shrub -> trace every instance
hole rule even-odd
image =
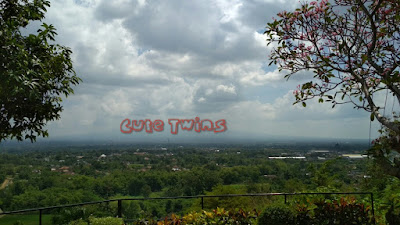
[[[23,223],[19,220],[18,220],[12,225],[24,225],[24,223]]]
[[[349,201],[342,199],[339,201],[335,201],[329,202],[324,200],[313,203],[311,206],[307,207],[305,205],[299,206],[294,210],[289,209],[286,205],[273,205],[266,208],[259,218],[259,225],[310,225],[314,224],[337,225],[347,224],[358,225],[366,225],[373,224],[373,219],[369,214],[369,208],[367,208],[362,204],[356,203],[354,199]],[[392,224],[400,224],[397,221]]]
[[[89,219],[90,223],[90,225],[123,225],[124,223],[123,219],[121,218],[110,217],[107,217],[103,218],[91,218]]]
[[[390,201],[390,206],[388,210],[385,215],[386,221],[389,225],[396,225],[400,224],[400,200],[398,199],[392,199],[391,203]]]
[[[63,210],[58,211],[56,215],[53,215],[53,217],[51,219],[52,224],[67,224],[71,221],[76,220],[83,218],[87,218],[89,215],[84,207],[75,207],[71,208],[67,208]]]
[[[268,206],[260,216],[258,220],[258,224],[261,225],[291,225],[295,224],[295,212],[291,210],[285,205],[270,205],[272,206]]]
[[[326,202],[322,202],[324,201],[313,203],[317,206],[314,210],[314,223],[319,224],[337,225],[343,224],[366,225],[373,224],[373,222],[369,215],[369,209],[362,204],[356,203],[354,199],[348,202],[342,198],[340,201]]]
[[[155,221],[139,221],[133,224],[140,225],[145,225],[143,224],[152,225],[172,225],[179,224],[202,225],[209,224],[238,225],[243,224],[241,225],[255,224],[257,217],[259,213],[255,210],[249,212],[241,209],[237,210],[227,211],[221,208],[217,208],[217,209],[210,212],[206,211],[190,213],[182,217],[173,214],[169,217],[167,217],[162,221],[157,222]]]
[[[85,221],[81,219],[79,220],[73,221],[68,224],[69,225],[88,225],[88,222]]]

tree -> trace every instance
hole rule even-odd
[[[55,29],[52,25],[43,24],[36,34],[23,35],[21,30],[27,27],[30,21],[42,21],[46,8],[50,6],[49,1],[41,0],[0,0],[0,106],[0,141],[10,138],[19,140],[28,139],[33,142],[37,136],[48,137],[48,133],[44,126],[49,121],[59,119],[62,110],[61,101],[61,95],[67,96],[73,92],[72,85],[77,85],[80,80],[76,75],[72,65],[70,49],[54,43],[56,34]]]
[[[301,7],[292,12],[283,12],[278,14],[279,18],[268,24],[266,32],[268,44],[275,44],[270,57],[271,62],[277,65],[280,71],[287,71],[286,79],[300,71],[313,71],[314,79],[299,86],[294,92],[296,103],[301,103],[305,106],[308,99],[318,98],[320,102],[330,102],[333,106],[348,103],[353,104],[355,108],[371,112],[371,121],[375,118],[387,129],[391,131],[397,137],[392,144],[399,147],[400,126],[395,117],[385,116],[382,112],[385,108],[373,99],[377,92],[386,91],[400,103],[400,77],[399,73],[400,57],[400,26],[400,1],[396,0],[336,0],[331,3],[326,0],[318,2],[302,3]],[[400,151],[398,147],[392,149],[391,156],[382,149],[376,149],[374,155],[383,160],[378,160],[389,174],[400,178],[400,166],[390,159],[396,153],[395,159]]]

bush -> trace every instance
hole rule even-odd
[[[17,221],[12,225],[24,225],[24,223],[23,223],[19,220]]]
[[[261,225],[291,225],[295,224],[295,212],[291,210],[285,205],[274,205],[267,207],[264,211],[260,216],[258,220],[258,224]]]
[[[369,214],[369,209],[362,204],[356,203],[354,199],[349,201],[342,199],[339,201],[331,201],[333,202],[322,201],[316,202],[309,207],[303,206],[298,206],[296,210],[291,210],[285,205],[273,205],[266,208],[259,218],[259,225],[310,225],[315,224],[338,225],[346,224],[359,225],[366,225],[373,224],[373,219]],[[395,217],[389,217],[395,222],[392,224],[400,224]]]
[[[89,223],[84,220],[81,219],[70,222],[68,225],[107,225],[123,225],[124,223],[123,219],[122,218],[108,217],[100,218],[90,217],[89,219]]]
[[[123,225],[124,223],[123,219],[121,218],[110,217],[107,217],[103,218],[91,218],[89,219],[90,223],[90,225]]]
[[[389,225],[399,225],[400,223],[400,200],[396,200],[398,201],[392,201],[390,205],[390,207],[385,215],[386,221]]]
[[[87,218],[90,214],[86,211],[86,208],[82,207],[75,207],[71,208],[67,208],[63,210],[58,211],[56,215],[53,215],[53,217],[51,219],[52,224],[67,224],[71,221],[76,220],[83,218]]]
[[[148,221],[144,220],[133,223],[136,225],[145,225],[143,224],[152,225],[169,225],[180,224],[184,225],[185,224],[195,225],[216,224],[233,225],[237,225],[244,224],[242,225],[254,224],[259,213],[254,210],[249,212],[241,209],[233,211],[227,211],[221,208],[217,208],[217,209],[210,212],[206,211],[190,213],[182,217],[173,214],[169,217],[167,217],[162,221],[156,222],[158,221]]]
[[[313,203],[317,206],[314,210],[314,220],[316,224],[320,224],[339,225],[343,224],[366,225],[373,224],[372,220],[369,215],[369,209],[365,208],[364,204],[355,203],[355,199],[348,202],[341,198],[340,202],[334,200],[332,203],[326,202],[321,202]]]
[[[85,221],[81,219],[79,220],[73,221],[68,224],[69,225],[88,225],[88,222]]]

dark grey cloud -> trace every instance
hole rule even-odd
[[[239,102],[238,88],[236,85],[223,83],[207,82],[201,82],[200,86],[198,87],[193,96],[193,103],[195,111],[200,113],[204,113],[219,112],[229,107],[233,104]]]
[[[178,53],[189,53],[198,55],[207,59],[210,63],[224,61],[237,61],[245,59],[249,60],[261,57],[263,56],[263,51],[255,42],[253,35],[254,30],[249,30],[245,27],[238,24],[233,20],[229,21],[222,21],[225,15],[222,9],[216,5],[215,1],[182,1],[176,0],[168,1],[155,0],[147,1],[146,5],[136,13],[132,13],[124,19],[124,25],[133,35],[137,44],[146,48],[162,51]]]
[[[120,19],[124,18],[130,14],[134,13],[135,8],[139,7],[138,6],[137,1],[133,0],[128,1],[124,1],[119,3],[113,0],[114,1],[110,1],[106,0],[108,1],[102,1],[98,4],[94,13],[96,19],[106,22],[115,19]]]

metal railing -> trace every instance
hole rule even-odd
[[[256,197],[279,196],[284,196],[284,202],[286,205],[288,196],[305,195],[369,195],[371,203],[371,211],[373,217],[375,216],[374,205],[374,200],[372,192],[325,192],[311,192],[309,193],[268,193],[246,194],[238,194],[216,195],[205,195],[189,196],[167,197],[136,198],[125,198],[113,199],[98,201],[87,202],[72,204],[45,207],[28,209],[18,210],[12,211],[0,212],[0,215],[7,215],[23,213],[39,211],[39,225],[42,225],[42,217],[43,211],[48,210],[64,208],[75,207],[80,206],[101,204],[102,203],[117,202],[117,215],[115,216],[122,218],[122,201],[144,201],[159,200],[182,199],[201,199],[201,208],[204,209],[204,198],[220,198],[243,197]]]

